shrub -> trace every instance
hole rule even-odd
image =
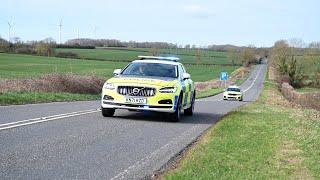
[[[32,54],[33,55],[38,53],[32,48],[24,47],[20,48],[18,48],[14,51],[18,54]]]
[[[43,56],[53,56],[54,54],[54,48],[52,44],[40,42],[40,43],[37,44],[35,49],[36,49],[37,54]]]
[[[55,48],[64,48],[79,49],[95,49],[95,46],[85,46],[77,44],[73,45],[67,45],[59,44],[55,46],[57,47]]]
[[[257,62],[256,54],[255,53],[255,49],[252,47],[247,47],[249,48],[245,48],[243,51],[242,49],[241,56],[240,55],[242,62],[243,66],[247,67],[251,64],[253,64]]]
[[[10,43],[7,41],[1,38],[0,39],[0,52],[8,52],[10,49]]]
[[[65,58],[79,58],[78,55],[78,54],[71,52],[60,52],[56,53],[55,57],[56,55],[56,57]]]
[[[293,87],[297,88],[302,86],[302,84],[303,74],[301,70],[301,66],[297,64],[297,61],[295,57],[293,55],[291,59],[291,60],[288,61],[287,69],[289,78],[289,82]]]

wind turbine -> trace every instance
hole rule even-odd
[[[77,29],[77,38],[78,40],[80,36],[79,29]]]
[[[13,26],[13,23],[8,21],[7,20],[8,28],[8,38],[9,44],[11,41],[11,30]]]
[[[96,32],[98,28],[95,24],[95,26],[93,28],[94,39],[96,39]]]
[[[61,42],[61,38],[62,26],[63,26],[62,23],[62,19],[61,17],[59,24],[58,23],[59,33],[59,44],[63,43]]]

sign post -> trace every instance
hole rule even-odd
[[[229,80],[228,72],[221,72],[220,75],[220,80],[223,81],[224,81],[225,87],[226,89],[226,85],[228,78]]]

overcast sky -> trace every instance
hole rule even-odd
[[[218,0],[201,0],[195,1],[167,0],[64,0],[1,0],[0,7],[0,36],[6,39],[8,38],[8,21],[13,23],[13,36],[17,36],[24,40],[39,40],[50,37],[58,41],[58,23],[62,17],[62,41],[78,37],[78,30],[80,38],[94,38],[96,33],[96,38],[111,38],[123,40],[148,41],[163,41],[181,44],[195,44],[199,45],[220,44],[227,44],[244,45],[253,44],[257,46],[270,46],[279,39],[302,38],[305,42],[320,41],[320,0]]]

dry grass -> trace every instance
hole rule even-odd
[[[202,91],[206,89],[212,89],[221,88],[225,86],[224,82],[223,82],[219,80],[211,80],[213,81],[200,82],[196,82],[195,84],[197,91]],[[241,67],[232,73],[228,82],[228,85],[235,84],[237,80],[242,78],[247,74],[250,72],[250,68],[246,67]]]
[[[105,81],[103,78],[95,76],[84,76],[76,75],[71,73],[67,74],[61,74],[56,73],[44,75],[40,77],[35,78],[13,79],[0,79],[0,93],[13,92],[65,92],[69,93],[90,94],[97,94],[101,92],[101,89]]]
[[[302,93],[298,92],[291,86],[287,83],[282,83],[281,86],[281,91],[284,97],[290,101],[300,105],[303,107],[309,108],[313,108],[319,110],[320,110],[320,94],[319,92],[307,93]]]

